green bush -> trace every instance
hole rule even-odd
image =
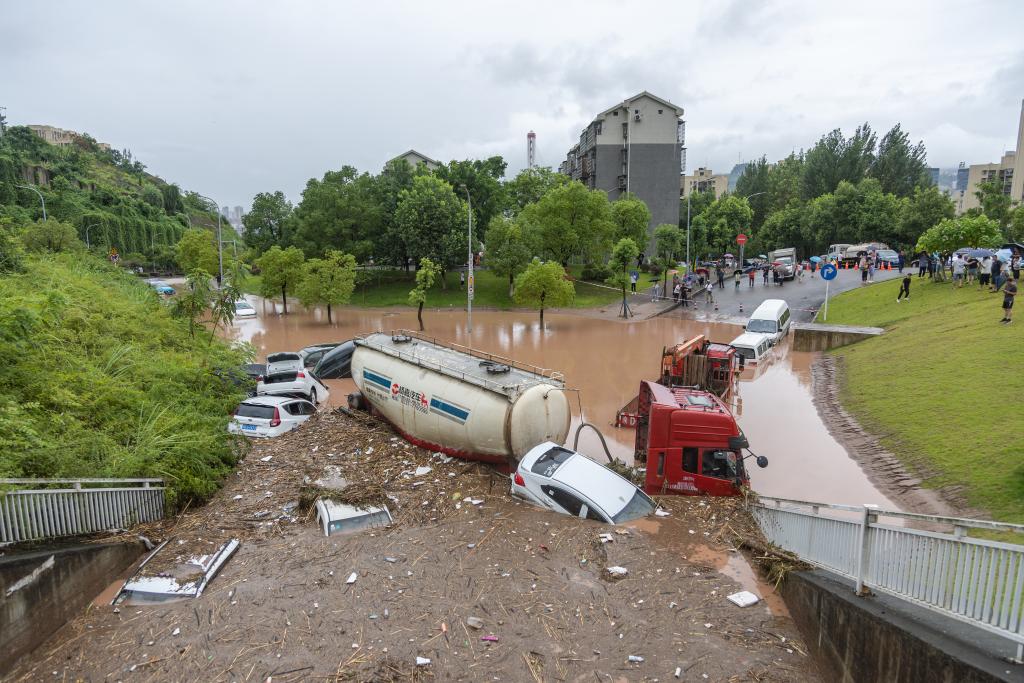
[[[602,283],[609,278],[613,276],[613,271],[608,266],[601,264],[597,264],[591,265],[589,264],[584,266],[581,272],[581,279],[589,281],[600,282]]]
[[[94,257],[68,254],[25,258],[24,271],[0,277],[0,411],[0,477],[164,477],[171,504],[209,497],[236,462],[236,441],[225,432],[231,409],[245,396],[236,381],[245,354],[203,334],[190,340],[186,324],[172,318],[168,309],[144,282]]]

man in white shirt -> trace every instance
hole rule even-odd
[[[960,254],[954,254],[952,261],[952,269],[954,286],[958,288],[962,287],[965,267],[965,263]]]

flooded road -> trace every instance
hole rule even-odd
[[[741,332],[735,325],[687,320],[670,316],[629,323],[613,322],[572,314],[546,314],[546,328],[541,330],[536,312],[474,311],[472,339],[467,332],[465,311],[424,311],[425,333],[431,336],[563,372],[567,387],[578,391],[569,443],[581,418],[600,427],[614,456],[631,463],[635,431],[612,427],[616,411],[635,396],[641,380],[655,378],[658,373],[662,348],[702,333],[714,341],[728,342]],[[890,509],[899,507],[879,492],[860,468],[830,435],[812,402],[810,368],[815,354],[791,351],[786,343],[773,351],[768,362],[744,372],[735,404],[737,418],[755,453],[769,457],[769,468],[751,467],[752,488],[764,495],[849,504],[873,503]],[[271,352],[300,349],[313,343],[339,341],[375,330],[418,329],[415,312],[408,309],[339,309],[331,326],[322,310],[304,311],[297,302],[290,302],[289,315],[280,315],[280,305],[249,295],[259,317],[237,321],[230,332],[234,339],[251,342],[260,358]],[[329,381],[332,405],[345,405],[345,396],[355,388],[351,380]],[[603,450],[591,430],[582,433],[579,450],[603,462]]]

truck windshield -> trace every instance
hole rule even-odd
[[[740,466],[738,464],[739,460],[735,452],[726,450],[718,450],[708,449],[703,452],[702,461],[702,475],[709,476],[717,478],[733,480],[737,478]]]
[[[777,325],[776,321],[764,319],[755,319],[751,318],[748,322],[746,330],[749,332],[760,333],[766,333],[773,334],[777,332]]]

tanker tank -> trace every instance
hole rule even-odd
[[[404,330],[396,333],[374,333],[356,339],[352,362],[352,377],[367,402],[405,438],[416,445],[464,459],[500,464],[512,464],[533,447],[545,441],[564,443],[570,427],[571,412],[562,374],[431,339]]]

